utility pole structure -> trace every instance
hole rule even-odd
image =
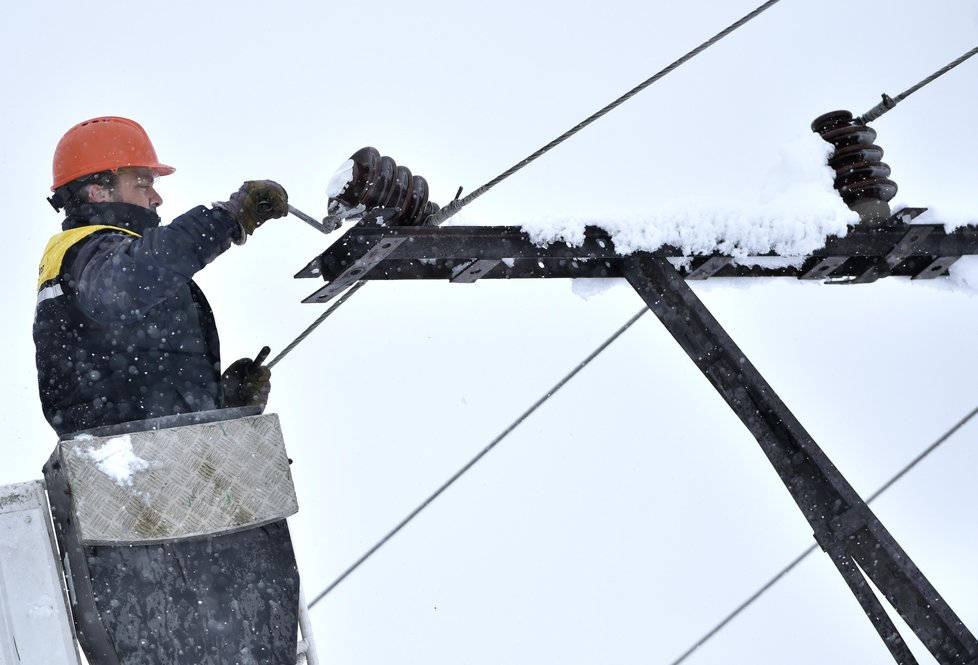
[[[903,209],[880,220],[878,205],[870,221],[853,226],[844,237],[830,237],[824,246],[793,266],[772,268],[740,262],[723,255],[687,257],[671,246],[625,256],[616,253],[611,237],[599,227],[587,227],[581,246],[554,245],[546,247],[535,245],[519,227],[465,227],[387,226],[364,222],[357,224],[295,276],[299,278],[323,278],[327,283],[303,301],[324,304],[356,284],[372,280],[434,279],[466,284],[482,279],[568,278],[624,278],[650,308],[754,436],[813,530],[816,540],[835,565],[897,663],[909,665],[917,662],[868,582],[872,581],[941,665],[978,665],[978,641],[936,590],[686,283],[715,276],[744,277],[787,276],[857,285],[896,275],[929,280],[945,276],[949,266],[962,256],[978,254],[978,228],[967,227],[948,233],[941,224],[910,224],[924,209]]]

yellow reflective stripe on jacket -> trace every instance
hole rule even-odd
[[[110,230],[117,231],[140,237],[137,233],[123,228],[106,225],[90,225],[67,230],[52,237],[45,248],[40,264],[37,288],[39,292],[45,283],[59,276],[63,259],[68,250],[79,241],[95,232],[103,230]]]

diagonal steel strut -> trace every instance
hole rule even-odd
[[[916,661],[867,581],[866,576],[877,586],[939,663],[961,665],[978,663],[978,642],[784,404],[667,259],[640,253],[620,260],[620,271],[755,437],[813,529],[816,540],[837,567],[897,663],[913,665]]]

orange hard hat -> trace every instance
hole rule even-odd
[[[65,133],[56,147],[53,160],[53,180],[52,191],[72,181],[87,175],[127,167],[143,167],[152,169],[159,176],[172,174],[176,169],[159,162],[154,148],[144,129],[135,121],[121,117],[107,116],[87,120],[73,127]]]

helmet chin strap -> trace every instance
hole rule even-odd
[[[100,172],[85,176],[65,184],[57,188],[52,195],[46,199],[58,213],[64,208],[74,203],[84,203],[80,195],[84,187],[88,185],[97,184],[106,185],[109,172]]]
[[[77,200],[77,195],[80,189],[76,181],[59,187],[47,200],[57,213],[59,212],[74,200]]]
[[[56,193],[50,197],[46,199],[56,212],[60,212],[64,205],[64,201],[58,196],[58,192],[54,192]]]

